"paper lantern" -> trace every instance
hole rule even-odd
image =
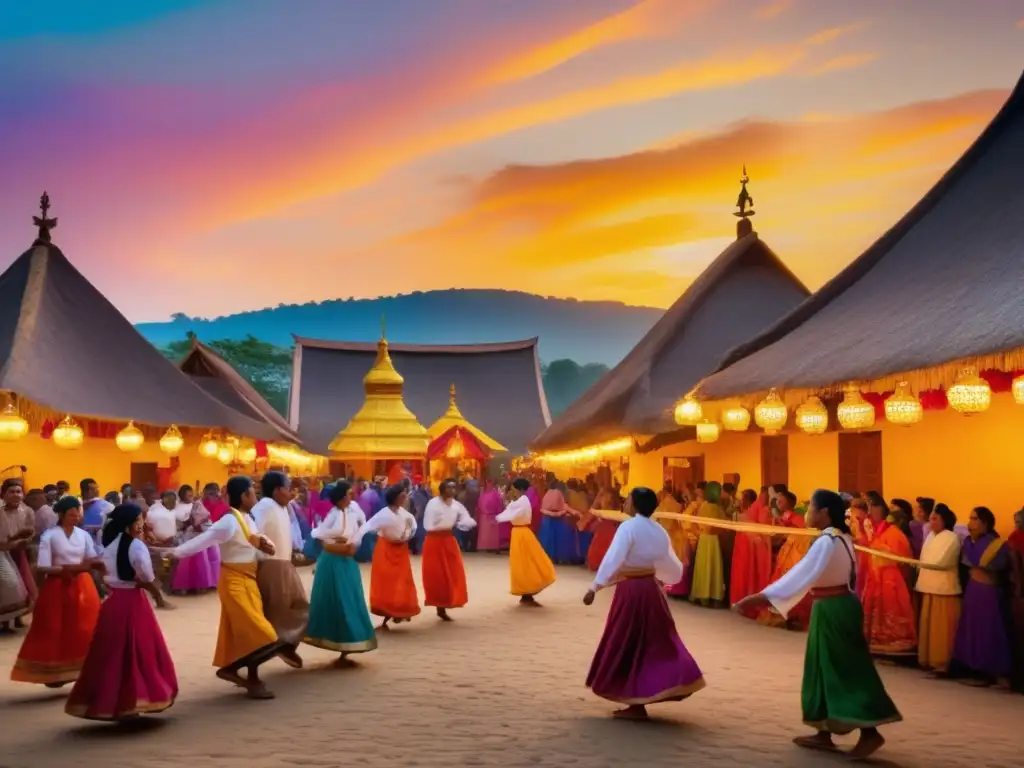
[[[683,426],[695,425],[701,421],[702,417],[702,407],[699,401],[690,396],[688,396],[678,403],[675,409],[674,416],[676,423]]]
[[[788,419],[788,410],[785,404],[779,397],[775,389],[771,389],[765,399],[756,406],[754,413],[755,423],[769,434],[773,434],[784,427]]]
[[[737,404],[735,404],[724,409],[722,413],[722,425],[725,430],[734,431],[744,431],[748,429],[751,419],[750,412],[745,408]]]
[[[240,462],[244,464],[249,464],[255,462],[257,457],[257,453],[255,443],[250,440],[245,440],[240,443],[237,449],[237,457]]]
[[[70,415],[64,417],[57,427],[53,430],[52,439],[57,446],[64,449],[76,449],[82,445],[84,441],[84,433],[82,429]]]
[[[796,426],[809,435],[819,435],[825,432],[828,426],[828,413],[826,408],[818,397],[812,395],[796,409]]]
[[[900,382],[893,395],[885,400],[884,407],[886,419],[896,425],[907,426],[919,423],[923,417],[923,408],[920,402],[912,392],[907,382]]]
[[[217,458],[220,445],[217,440],[213,437],[212,433],[207,433],[200,443],[198,448],[200,455],[206,458]]]
[[[159,446],[162,451],[173,456],[178,454],[181,450],[184,444],[184,440],[182,434],[176,426],[172,424],[159,440]]]
[[[1018,404],[1024,405],[1024,375],[1020,375],[1013,379],[1012,386],[1012,392],[1014,400]]]
[[[231,464],[235,461],[236,455],[236,445],[234,441],[229,439],[219,445],[217,455],[217,459],[226,466]]]
[[[0,441],[16,441],[26,436],[29,430],[29,424],[19,413],[12,403],[9,402],[0,413]]]
[[[845,429],[866,429],[872,427],[875,422],[876,414],[874,406],[865,400],[857,387],[851,386],[845,389],[844,398],[837,408],[837,418],[841,426]]]
[[[696,438],[699,443],[711,443],[717,441],[720,435],[720,429],[718,424],[710,421],[704,421],[696,424]]]
[[[975,368],[966,368],[961,371],[953,385],[948,388],[946,393],[949,404],[954,410],[967,415],[979,413],[988,409],[991,404],[991,389],[989,383],[978,376]]]
[[[124,452],[132,452],[138,450],[144,444],[144,434],[134,425],[133,421],[130,421],[115,437],[115,442],[118,448]]]

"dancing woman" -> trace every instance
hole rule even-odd
[[[847,755],[857,759],[867,758],[885,743],[877,726],[900,721],[902,717],[887,694],[873,663],[863,631],[863,609],[854,591],[856,580],[854,545],[845,518],[845,505],[837,493],[818,489],[812,497],[805,519],[807,526],[823,530],[804,557],[765,590],[738,602],[735,607],[738,611],[771,606],[785,617],[808,593],[813,602],[807,643],[801,696],[804,723],[817,730],[817,735],[797,737],[793,742],[804,748],[828,751],[838,751],[831,735],[860,730],[860,740]]]
[[[513,524],[509,550],[510,576],[510,590],[513,595],[520,596],[520,603],[529,606],[539,606],[534,596],[555,582],[556,574],[554,566],[538,540],[531,527],[533,512],[531,501],[528,492],[531,486],[526,478],[516,478],[509,492],[512,498],[506,509],[495,518],[498,523],[507,522]]]
[[[82,669],[65,706],[66,714],[88,720],[117,721],[142,715],[159,713],[171,707],[179,693],[174,665],[149,600],[150,594],[159,608],[169,608],[157,584],[149,551],[142,539],[143,527],[141,509],[133,504],[123,504],[113,508],[102,529],[103,559],[106,569],[105,583],[109,589],[109,596],[102,604],[97,625]]]
[[[424,510],[423,525],[426,531],[422,557],[422,576],[425,595],[425,605],[435,607],[438,617],[444,621],[452,621],[446,610],[465,606],[468,601],[468,591],[462,556],[453,529],[468,531],[477,525],[464,505],[455,499],[456,483],[454,479],[447,479],[441,483],[440,496],[430,499]]]

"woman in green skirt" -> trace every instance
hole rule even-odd
[[[831,735],[844,735],[859,729],[861,738],[848,755],[861,760],[877,751],[885,742],[877,729],[881,725],[901,721],[902,717],[887,694],[872,661],[863,632],[863,613],[861,604],[853,590],[856,580],[855,550],[845,518],[845,505],[837,493],[819,489],[813,495],[805,517],[807,527],[819,528],[823,532],[804,557],[784,576],[760,593],[746,598],[733,607],[738,610],[754,609],[769,605],[784,617],[809,592],[813,602],[805,659],[801,696],[804,722],[817,730],[816,735],[793,739],[798,746],[825,751],[839,751]]]
[[[309,621],[304,643],[341,653],[338,664],[349,664],[349,654],[371,651],[377,648],[377,639],[366,603],[360,569],[354,557],[357,549],[349,543],[359,529],[360,521],[364,520],[362,511],[355,501],[351,485],[341,480],[331,490],[330,497],[333,507],[328,515],[310,534],[313,538],[323,542],[324,548],[317,561],[310,601]]]

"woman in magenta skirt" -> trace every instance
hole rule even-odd
[[[599,569],[593,585],[584,598],[585,605],[592,605],[597,591],[616,584],[604,632],[592,661],[586,684],[598,696],[626,706],[614,713],[617,718],[646,719],[646,705],[685,699],[706,686],[701,671],[678,635],[661,583],[675,583],[681,580],[684,567],[673,551],[669,535],[661,525],[650,519],[658,505],[657,495],[650,488],[635,488],[630,495],[635,516],[620,525]]]
[[[115,721],[161,712],[172,706],[179,692],[175,669],[149,600],[151,594],[159,607],[168,608],[156,582],[150,554],[142,539],[143,525],[140,507],[133,504],[121,504],[110,513],[102,533],[106,571],[105,579],[110,595],[103,603],[85,662],[66,704],[66,714],[89,720]]]

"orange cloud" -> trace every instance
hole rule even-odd
[[[849,53],[832,58],[811,70],[810,74],[815,75],[822,75],[834,72],[857,69],[873,62],[878,58],[878,54],[874,53]]]
[[[794,4],[794,0],[775,0],[774,2],[770,2],[761,7],[756,13],[757,18],[763,20],[769,20],[777,17],[791,10]]]

